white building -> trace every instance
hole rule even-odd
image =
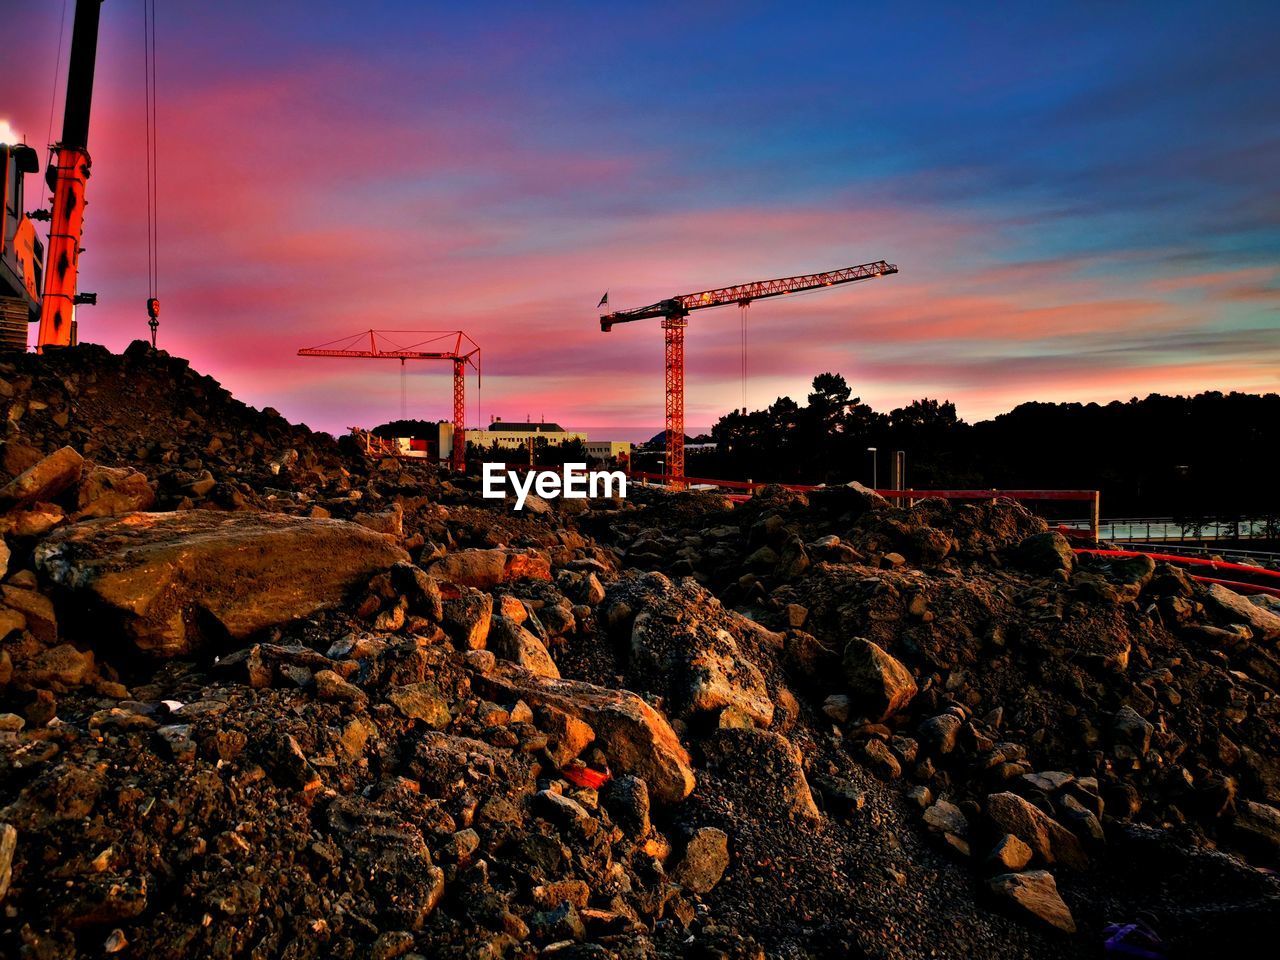
[[[556,445],[574,440],[588,441],[587,433],[566,431],[557,423],[535,422],[513,422],[495,421],[485,430],[466,431],[466,441],[482,448],[490,448],[495,442],[501,449],[514,449],[525,447],[531,439],[543,438],[549,444]]]

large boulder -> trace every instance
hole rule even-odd
[[[1075,870],[1087,867],[1088,859],[1076,835],[1026,800],[1010,791],[987,796],[986,813],[999,834],[1010,834],[1027,844],[1044,864],[1060,863]]]
[[[468,549],[448,554],[431,564],[427,571],[433,576],[461,586],[488,589],[503,583],[520,580],[551,580],[549,557],[544,553],[534,550],[496,549]]]
[[[906,707],[917,693],[917,684],[907,667],[872,641],[856,636],[847,644],[843,659],[843,673],[849,687],[852,711],[879,723]]]
[[[542,677],[517,667],[500,664],[496,670],[474,679],[475,688],[494,699],[507,701],[522,700],[533,706],[548,705],[557,708],[589,725],[596,734],[595,744],[603,749],[614,771],[639,777],[645,781],[653,799],[668,803],[681,801],[692,792],[696,783],[689,756],[665,718],[634,693],[624,690],[613,690],[587,683]]]
[[[397,562],[408,560],[404,551],[383,536],[352,523],[269,514],[196,510],[171,513],[140,513],[83,522],[59,529],[38,545],[34,557],[39,574],[58,588],[69,610],[107,614],[142,651],[161,656],[181,655],[222,634],[240,640],[262,629],[308,615],[342,600],[350,590]]]

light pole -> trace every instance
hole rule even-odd
[[[660,459],[657,461],[659,478],[660,478],[665,486],[665,459]]]
[[[866,451],[871,453],[873,458],[873,477],[872,490],[876,489],[878,486],[878,455],[876,447],[868,447]]]

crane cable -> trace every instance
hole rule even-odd
[[[65,29],[65,25],[67,6],[67,0],[63,0],[62,11],[58,39],[57,55],[54,61],[51,89],[51,96],[48,127],[46,140],[52,156],[52,134],[55,116],[56,106]]]
[[[749,301],[740,304],[741,344],[741,379],[742,409],[744,416],[747,411],[747,314],[750,305]]]
[[[146,180],[148,289],[147,310],[152,346],[155,347],[159,322],[158,279],[158,195],[157,190],[158,168],[156,113],[157,88],[156,73],[155,0],[143,0],[143,11],[145,122]]]

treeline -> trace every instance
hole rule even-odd
[[[762,411],[728,413],[712,429],[716,450],[688,453],[685,473],[691,476],[805,482],[872,481],[872,446],[877,450],[879,484],[888,486],[891,451],[906,451],[906,486],[917,488],[1101,489],[1105,514],[1190,517],[1246,515],[1270,516],[1280,512],[1274,463],[1280,443],[1280,395],[1207,392],[1191,397],[1157,395],[1105,404],[1027,402],[994,419],[970,424],[959,418],[951,402],[924,398],[885,414],[857,399],[841,374],[824,373],[814,378],[813,389],[802,405],[784,396]]]

